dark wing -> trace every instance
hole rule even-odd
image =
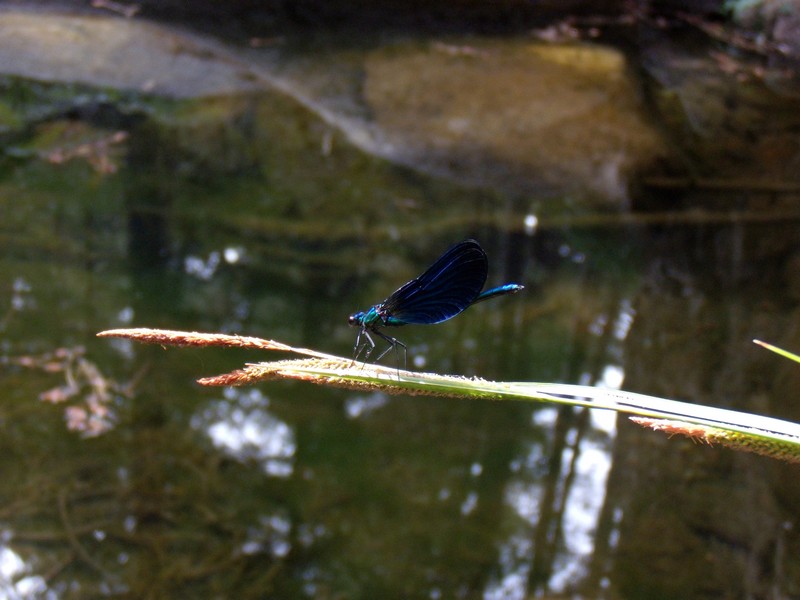
[[[410,281],[397,290],[382,303],[382,310],[386,315],[403,324],[435,324],[449,319],[460,313],[474,301],[485,284],[488,272],[488,262],[485,252],[475,240],[466,240],[450,248],[419,277]]]

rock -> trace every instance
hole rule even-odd
[[[228,46],[212,38],[135,18],[16,12],[9,10],[0,13],[0,73],[53,82],[78,83],[176,98],[218,97],[260,91],[280,91],[344,134],[358,149],[426,173],[518,196],[560,198],[618,206],[627,203],[629,175],[644,168],[663,152],[660,136],[645,117],[624,56],[612,48],[591,44],[549,44],[518,38],[455,38],[445,41],[396,43],[361,48],[331,40],[317,46],[256,49]]]
[[[3,11],[0,15],[0,74],[21,76],[50,82],[81,83],[179,98],[226,94],[263,88],[266,84],[223,47],[212,40],[141,20],[101,17]]]
[[[606,47],[586,44],[554,45],[502,39],[380,49],[370,54],[366,62],[365,96],[378,126],[403,153],[416,154],[419,161],[475,183],[503,189],[516,188],[532,190],[548,186],[581,197],[601,198],[617,203],[627,200],[627,174],[649,163],[662,150],[658,135],[643,115],[639,98],[622,53]]]

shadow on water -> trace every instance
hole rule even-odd
[[[523,598],[527,595],[606,597],[766,597],[775,589],[788,596],[798,593],[797,477],[783,464],[644,432],[608,413],[509,403],[468,403],[354,393],[281,383],[250,389],[206,390],[191,381],[263,358],[254,353],[161,349],[93,339],[94,332],[112,327],[137,326],[247,333],[341,354],[350,353],[356,332],[345,325],[348,314],[379,301],[428,265],[447,245],[469,236],[480,240],[490,257],[490,282],[519,281],[527,293],[476,306],[447,324],[398,330],[416,368],[492,378],[605,385],[798,420],[797,371],[749,345],[755,336],[797,349],[797,218],[750,221],[714,204],[734,200],[742,211],[764,202],[764,195],[736,190],[715,196],[687,187],[679,201],[708,212],[674,210],[650,187],[635,200],[638,211],[591,221],[578,209],[551,214],[524,197],[444,182],[360,153],[328,125],[277,93],[178,103],[160,102],[153,112],[122,96],[117,122],[58,115],[41,120],[8,141],[0,181],[4,211],[0,264],[2,349],[0,589],[11,596],[126,596]],[[24,82],[5,81],[8,95],[20,94]],[[57,160],[54,152],[78,148],[71,160]],[[781,194],[769,196],[773,207],[787,201]],[[52,90],[37,89],[45,106]]]

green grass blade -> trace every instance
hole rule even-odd
[[[249,385],[273,379],[296,379],[316,384],[396,394],[425,395],[442,397],[547,402],[573,406],[610,410],[629,415],[638,423],[671,434],[678,433],[702,441],[800,463],[800,424],[748,413],[711,407],[625,391],[569,384],[525,382],[494,382],[481,379],[405,371],[372,364],[355,363],[350,359],[303,348],[296,348],[270,340],[221,334],[192,333],[149,329],[127,329],[101,332],[100,337],[120,337],[164,345],[222,346],[255,348],[301,354],[308,358],[254,363],[231,373],[200,379],[201,385]],[[762,342],[757,343],[799,362],[800,358]]]
[[[789,359],[795,362],[800,363],[800,356],[787,351],[775,346],[759,340],[753,340],[753,342],[779,355]]]

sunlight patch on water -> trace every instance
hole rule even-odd
[[[537,216],[534,214],[529,214],[524,217],[523,223],[525,232],[528,236],[532,236],[537,230],[539,221]]]
[[[237,264],[245,258],[245,249],[242,247],[226,247],[223,252],[223,257],[226,263],[231,264]]]
[[[621,366],[608,364],[604,367],[599,381],[596,387],[615,389],[620,390],[624,381],[625,374],[624,370]]]
[[[13,293],[11,297],[11,305],[13,310],[20,311],[35,308],[36,304],[31,292],[32,292],[32,286],[23,277],[17,277],[12,284]]]
[[[564,593],[583,575],[594,551],[597,522],[605,501],[607,480],[611,464],[609,446],[616,433],[616,412],[589,409],[589,431],[582,432],[574,426],[563,434],[559,473],[554,483],[548,477],[549,452],[559,445],[553,440],[531,443],[526,454],[511,462],[510,469],[515,475],[506,487],[505,502],[524,523],[509,537],[499,563],[500,576],[484,591],[484,598],[522,599],[539,590],[530,589],[529,573],[533,559],[549,564],[549,576],[546,586],[546,592]],[[534,410],[532,421],[535,427],[552,437],[559,412],[556,407]],[[605,383],[621,382],[622,368],[610,364],[606,370]],[[534,545],[534,539],[540,540],[544,547]]]
[[[292,525],[291,521],[287,516],[278,514],[260,516],[258,520],[258,526],[248,527],[247,538],[241,546],[241,553],[251,555],[266,551],[276,558],[282,558],[288,555],[292,548],[290,536]]]
[[[388,397],[384,394],[376,392],[369,395],[363,396],[358,396],[348,399],[345,403],[345,413],[349,419],[355,419],[380,409],[388,403]]]
[[[461,503],[460,511],[463,516],[466,516],[470,514],[477,508],[478,502],[478,494],[474,491],[469,493],[462,504]]]
[[[635,320],[636,312],[628,298],[622,300],[619,313],[614,324],[614,335],[617,340],[621,341],[625,340]]]
[[[209,281],[215,273],[221,261],[221,254],[217,251],[211,251],[207,259],[192,255],[187,256],[184,260],[184,271],[189,275],[194,276],[203,281]]]
[[[257,461],[268,476],[287,477],[292,474],[296,447],[296,441],[292,428],[269,413],[266,409],[269,401],[257,390],[249,390],[245,391],[233,389],[233,391],[226,390],[227,399],[211,405],[201,413],[192,417],[192,426],[206,431],[214,445],[240,461]]]
[[[513,481],[509,485],[506,491],[506,501],[514,510],[519,516],[532,525],[534,525],[538,522],[540,513],[540,506],[539,499],[541,495],[541,486],[537,484],[526,484],[520,481]]]
[[[528,577],[533,549],[531,540],[527,536],[516,534],[501,546],[499,560],[501,566],[502,574],[499,579],[490,581],[483,595],[484,600],[523,600],[527,597]]]
[[[585,564],[591,557],[594,550],[594,536],[598,518],[606,496],[606,485],[611,463],[605,444],[598,444],[592,441],[584,441],[575,466],[575,482],[569,492],[565,506],[562,526],[564,549],[556,559],[548,587],[554,591],[563,591],[573,582],[584,574]]]
[[[26,564],[18,554],[7,547],[0,546],[0,597],[12,599],[19,598],[33,598],[54,599],[58,597],[54,590],[49,590],[44,577],[37,575],[24,575],[31,572],[30,566]]]

